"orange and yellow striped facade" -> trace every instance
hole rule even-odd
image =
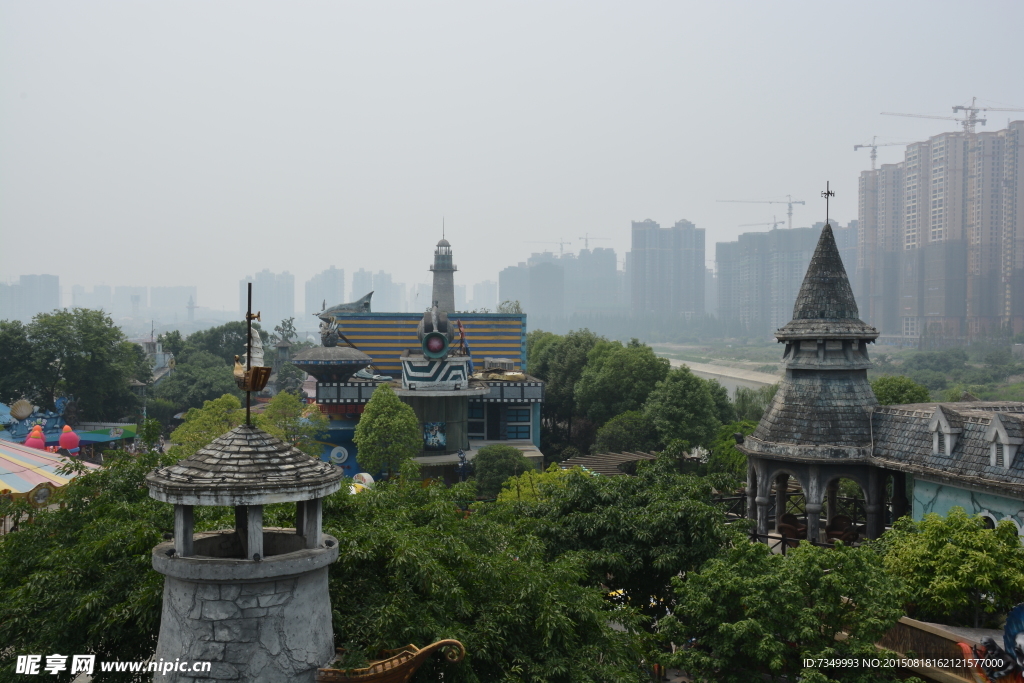
[[[339,318],[339,329],[357,348],[370,356],[378,373],[401,377],[401,354],[411,348],[418,351],[420,347],[416,332],[422,313],[370,313],[349,315]],[[485,357],[498,357],[512,359],[526,372],[526,314],[474,313],[450,314],[450,321],[461,320],[474,361],[481,367]],[[457,327],[452,344],[456,346],[459,340]]]

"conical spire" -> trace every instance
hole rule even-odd
[[[878,331],[860,320],[857,305],[830,224],[825,223],[794,305],[793,319],[777,333],[780,340],[786,337],[825,334],[876,338]]]

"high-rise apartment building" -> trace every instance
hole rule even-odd
[[[468,305],[470,309],[475,310],[486,309],[492,312],[496,311],[498,303],[498,283],[490,280],[486,280],[473,285],[473,296],[472,300]]]
[[[54,275],[21,275],[17,284],[0,283],[0,320],[17,320],[27,324],[38,313],[47,313],[60,308],[60,296],[59,277]]]
[[[655,221],[649,219],[632,223],[632,242],[630,264],[632,310],[638,313],[657,313],[669,315],[703,315],[705,302],[705,231],[687,220],[679,220],[672,228],[662,228]]]
[[[947,342],[987,335],[1005,327],[1024,332],[1024,220],[1020,197],[1024,179],[1020,166],[1023,121],[1015,121],[1002,131],[978,133],[949,132],[906,146],[904,161],[861,173],[859,185],[859,229],[858,253],[861,258],[859,294],[865,306],[864,319],[880,329],[883,339],[911,345],[926,337]]]
[[[331,267],[314,276],[305,283],[305,315],[310,316],[323,310],[325,303],[328,308],[346,302],[345,293],[345,270]]]
[[[247,283],[253,282],[253,310],[261,312],[261,323],[264,330],[272,330],[285,319],[295,317],[295,295],[294,276],[287,272],[276,274],[266,269],[240,281],[240,312],[244,316],[247,306]]]
[[[357,272],[353,273],[352,290],[352,296],[353,300],[360,298],[374,290],[372,271],[367,271],[361,267]],[[376,305],[374,301],[371,301],[372,310],[381,310]]]

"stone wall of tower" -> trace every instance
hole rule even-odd
[[[238,581],[192,581],[166,576],[165,580],[159,645],[153,661],[212,661],[211,671],[198,678],[252,682],[295,681],[314,681],[317,668],[328,665],[335,654],[329,601],[323,599],[328,593],[328,571],[325,567],[308,573],[272,580],[249,583]],[[172,673],[156,675],[154,680],[170,683],[192,682],[190,673]]]

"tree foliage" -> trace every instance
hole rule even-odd
[[[220,436],[241,424],[244,420],[244,413],[241,409],[241,404],[236,396],[229,394],[205,402],[202,408],[191,408],[185,415],[183,424],[172,432],[171,441],[175,444],[170,451],[176,458],[187,458]]]
[[[734,404],[737,420],[759,422],[763,416],[778,389],[778,383],[755,388],[757,389],[737,386],[734,396]]]
[[[666,376],[670,367],[667,359],[657,357],[651,348],[634,339],[626,347],[618,342],[596,343],[589,353],[587,362],[574,389],[574,396],[579,413],[597,424],[604,424],[613,417],[627,411],[640,410],[654,386]]]
[[[714,398],[707,382],[694,375],[687,367],[681,366],[671,370],[663,381],[658,382],[644,406],[644,411],[653,421],[663,444],[676,439],[686,441],[690,446],[710,444],[721,424]]]
[[[524,456],[520,450],[510,445],[504,444],[494,444],[482,447],[474,458],[473,463],[478,495],[484,498],[493,498],[497,496],[504,482],[510,477],[517,476],[529,471],[537,471],[532,462]]]
[[[5,321],[0,324],[0,399],[9,402],[24,397],[46,409],[53,409],[58,396],[76,397],[80,419],[95,421],[132,419],[141,404],[129,385],[133,379],[147,384],[151,379],[151,368],[142,348],[131,342],[106,314],[98,310],[76,308],[38,314],[28,326]]]
[[[232,368],[223,362],[222,358],[210,352],[187,345],[176,360],[175,367],[171,374],[157,385],[153,393],[156,397],[170,402],[179,410],[200,407],[206,402],[228,394],[238,397],[242,395],[235,382],[232,372]]]
[[[318,439],[323,437],[329,429],[329,421],[326,415],[321,412],[317,406],[304,404],[295,394],[284,392],[274,396],[262,413],[256,416],[256,426],[273,435],[293,445],[314,458],[319,458],[323,448]]]
[[[151,568],[151,551],[173,527],[173,507],[150,498],[143,479],[155,467],[172,463],[174,457],[148,452],[136,455],[108,450],[104,455],[104,467],[74,479],[59,491],[61,505],[33,511],[32,523],[22,523],[18,532],[6,535],[0,543],[0,644],[0,678],[13,681],[17,654],[95,654],[100,661],[147,660],[155,650],[161,610],[163,578]],[[26,504],[0,500],[0,516],[29,512]],[[117,681],[142,680],[138,675],[109,673],[103,680]],[[67,673],[57,680],[71,680]]]
[[[569,469],[562,469],[558,463],[552,463],[544,472],[538,472],[532,468],[517,476],[512,476],[505,480],[497,497],[498,502],[517,502],[546,500],[549,496],[548,490],[552,487],[564,487]],[[581,470],[583,468],[572,468]]]
[[[446,488],[436,483],[425,488],[406,475],[354,496],[333,495],[324,502],[325,531],[338,537],[343,553],[331,568],[330,581],[335,632],[369,655],[398,643],[427,643],[444,638],[458,638],[467,648],[467,658],[459,665],[446,665],[433,658],[420,669],[415,681],[445,680],[460,683],[523,681],[536,683],[635,682],[646,680],[637,663],[640,657],[634,631],[636,619],[630,610],[616,610],[604,598],[605,590],[585,583],[589,572],[581,555],[570,553],[548,559],[544,545],[526,526],[492,514],[463,515],[458,503],[471,496],[471,483]],[[611,627],[612,619],[626,628],[620,632]]]
[[[718,480],[678,474],[669,462],[641,463],[637,476],[608,477],[591,475],[580,470],[570,470],[560,485],[546,489],[547,495],[535,504],[519,504],[504,508],[498,506],[492,514],[534,518],[541,522],[536,531],[546,543],[549,557],[553,558],[579,552],[585,558],[589,584],[623,591],[621,600],[645,614],[644,626],[650,629],[672,599],[670,578],[682,572],[693,571],[720,552],[729,539],[722,511],[710,502],[712,487]]]
[[[192,333],[186,339],[186,346],[201,351],[205,351],[219,358],[228,366],[233,365],[235,355],[241,355],[245,353],[248,341],[248,332],[246,323],[241,321],[233,321],[220,326]],[[270,344],[270,336],[262,330],[260,324],[254,322],[252,326],[253,334],[259,334],[265,348]]]
[[[598,429],[594,451],[615,453],[628,452],[648,452],[656,450],[660,447],[660,441],[654,421],[648,414],[640,411],[636,410],[625,412],[610,419],[603,426]]]
[[[1024,552],[1014,524],[1004,520],[994,529],[986,529],[980,516],[969,516],[962,507],[955,506],[945,518],[930,512],[918,523],[905,516],[897,521],[892,529],[884,535],[881,544],[885,551],[885,567],[889,572],[903,580],[909,589],[908,612],[916,618],[978,628],[987,623],[997,625],[998,618],[1024,599]]]
[[[362,469],[374,475],[384,472],[389,478],[400,471],[402,463],[415,457],[422,450],[423,438],[421,427],[412,408],[401,401],[394,393],[388,384],[379,384],[368,402],[356,428],[353,441],[359,449],[357,459]]]
[[[845,681],[868,683],[896,679],[878,668],[803,668],[804,659],[876,658],[880,655],[874,644],[902,615],[900,586],[882,570],[880,555],[867,548],[850,548],[838,543],[834,549],[803,544],[784,555],[771,553],[766,546],[740,538],[724,556],[712,559],[698,571],[673,579],[677,600],[670,616],[659,621],[660,632],[673,642],[688,644],[663,658],[666,664],[687,670],[697,681],[739,683],[758,680]],[[839,641],[836,635],[847,634]]]
[[[871,387],[880,405],[893,405],[919,403],[924,403],[930,401],[930,393],[927,387],[915,382],[909,377],[900,375],[896,376],[884,376],[871,381]]]
[[[715,439],[710,446],[711,453],[705,469],[710,473],[724,473],[741,480],[745,480],[747,465],[746,456],[736,448],[736,434],[749,435],[756,429],[757,423],[750,421],[739,421],[724,425],[719,429]]]

